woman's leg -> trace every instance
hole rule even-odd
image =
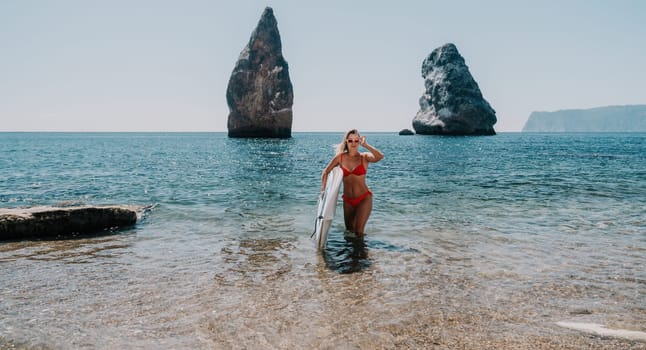
[[[345,201],[343,203],[344,214],[344,218],[346,230],[353,232],[355,232],[354,225],[356,208],[354,207],[350,204]]]
[[[358,235],[363,236],[365,232],[365,226],[369,217],[371,213],[372,207],[372,195],[367,195],[361,202],[357,207],[353,208],[354,210],[353,224],[354,232]]]

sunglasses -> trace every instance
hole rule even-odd
[[[357,140],[348,139],[347,142],[350,143],[358,143],[361,141]]]

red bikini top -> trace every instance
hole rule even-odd
[[[343,172],[343,176],[345,177],[351,175],[361,176],[367,174],[367,170],[363,164],[363,159],[362,157],[361,163],[357,166],[351,171],[345,168],[341,163],[343,155],[342,153],[340,160],[340,166]]]

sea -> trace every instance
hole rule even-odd
[[[140,208],[136,226],[82,236],[52,239],[0,242],[0,348],[21,349],[389,349],[396,348],[481,349],[530,348],[645,349],[646,341],[589,334],[559,326],[558,322],[577,322],[633,332],[646,332],[646,133],[504,133],[483,137],[429,136],[400,136],[395,133],[365,133],[368,142],[385,154],[384,160],[369,165],[366,182],[375,195],[364,241],[345,238],[341,200],[325,251],[318,252],[312,238],[322,171],[334,154],[334,145],[342,141],[343,132],[317,133],[296,132],[291,139],[235,139],[223,133],[0,133],[0,209],[49,205],[133,205]]]

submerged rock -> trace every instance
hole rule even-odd
[[[276,19],[271,8],[267,7],[264,11],[247,45],[241,52],[229,81],[226,96],[230,112],[227,125],[229,137],[252,137],[291,138],[293,94],[293,90],[289,75],[288,65],[282,54],[282,46]]]
[[[50,238],[79,235],[98,232],[110,229],[127,227],[135,224],[137,220],[136,207],[120,206],[82,206],[80,207],[43,207],[0,209],[0,240],[15,240],[33,238]]]
[[[455,45],[449,43],[434,50],[424,61],[422,65],[422,76],[425,80],[426,91],[419,101],[420,109],[413,121],[413,126],[417,134],[473,135],[495,135],[493,126],[497,121],[494,110],[483,97],[477,84],[471,75],[463,57],[459,53]]]

